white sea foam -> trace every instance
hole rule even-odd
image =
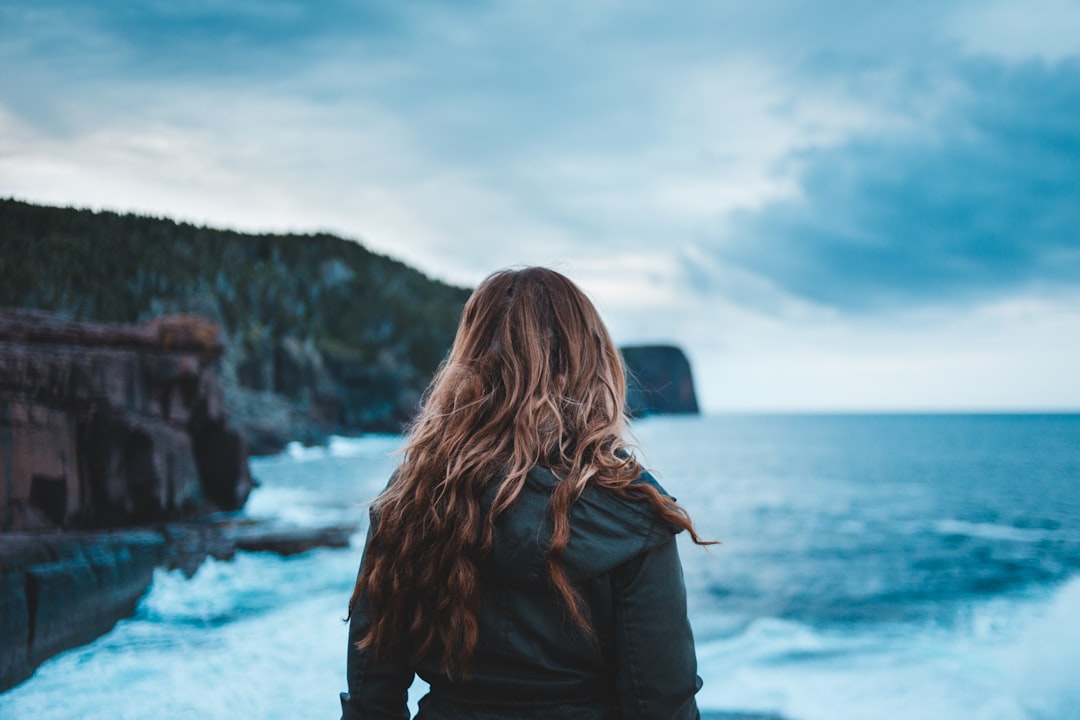
[[[781,713],[792,720],[927,720],[961,718],[972,720],[1075,720],[1080,702],[1080,578],[1075,579],[1048,598],[1021,600],[994,599],[972,609],[967,621],[948,628],[900,626],[886,628],[826,631],[768,617],[749,623],[740,635],[699,643],[700,673],[706,682],[698,703],[707,708],[734,708]]]
[[[282,524],[304,527],[318,527],[338,524],[360,522],[366,515],[366,509],[357,504],[327,503],[319,494],[307,489],[272,486],[254,488],[249,498],[244,514],[254,519],[277,522]]]
[[[292,441],[287,444],[283,452],[296,462],[301,462],[319,459],[326,456],[326,448],[322,446],[308,446],[296,441]]]
[[[378,457],[394,453],[402,443],[402,436],[393,434],[372,434],[359,437],[331,436],[324,445],[307,446],[295,441],[287,444],[283,453],[293,460],[299,462],[319,460],[328,457]]]
[[[941,435],[916,417],[901,421],[920,437],[894,442],[896,420],[883,421],[881,432],[870,436],[871,419],[665,419],[655,418],[641,432],[669,488],[690,508],[703,534],[726,542],[711,554],[685,547],[683,558],[705,689],[699,699],[703,709],[779,711],[791,720],[1077,720],[1080,664],[1080,580],[1071,569],[1078,524],[1054,499],[1060,490],[1054,457],[1041,455],[1044,505],[1030,513],[1030,527],[961,521],[994,504],[999,518],[1012,513],[1011,496],[989,492],[984,468],[1007,462],[992,453],[962,466],[954,462],[955,448],[932,444]],[[349,550],[318,550],[291,558],[241,552],[234,563],[207,562],[190,581],[176,572],[159,571],[136,615],[96,642],[50,660],[24,685],[0,695],[0,718],[259,718],[337,717],[337,693],[345,688],[346,626],[341,622],[359,559],[360,533]],[[366,503],[380,491],[398,461],[399,436],[331,439],[324,448],[293,447],[280,456],[253,459],[251,468],[264,484],[253,492],[246,513],[285,524],[312,525],[366,517]],[[914,608],[912,613],[860,613],[852,603],[871,602]],[[1004,492],[1015,484],[1004,470],[995,479]],[[1004,424],[1002,433],[1049,431]],[[981,577],[1004,581],[970,593]],[[942,477],[920,475],[940,466],[952,469]],[[874,442],[850,443],[852,432],[862,432]],[[968,544],[993,551],[980,557],[967,552]],[[980,471],[966,478],[954,470],[969,466]],[[955,542],[952,535],[978,538],[977,543]],[[414,699],[424,691],[418,682],[410,696]],[[963,574],[974,582],[947,582]],[[836,441],[819,433],[836,429]],[[866,480],[867,467],[882,475]],[[970,427],[956,419],[956,433]],[[936,491],[948,479],[949,493]],[[1060,529],[1039,529],[1055,521]]]
[[[121,622],[114,631],[90,645],[56,657],[42,666],[32,680],[0,697],[0,717],[58,720],[75,717],[89,720],[151,717],[167,719],[253,717],[276,719],[339,716],[337,693],[344,688],[345,608],[359,557],[354,550],[320,550],[287,560],[264,554],[240,554],[234,563],[207,562],[190,581],[175,572],[158,572],[135,617]]]
[[[328,440],[328,453],[335,457],[381,457],[395,453],[402,443],[402,436],[391,434],[372,434],[357,438],[334,436]]]
[[[1040,542],[1048,540],[1062,540],[1074,542],[1080,541],[1080,534],[1035,528],[1020,528],[994,523],[961,521],[953,519],[937,521],[934,525],[934,530],[940,534],[955,535],[965,535],[971,537],[995,540],[1004,540],[1018,542]]]
[[[176,572],[159,572],[136,617],[92,645],[65,654],[45,664],[32,681],[0,697],[0,717],[54,719],[263,717],[269,720],[338,715],[336,694],[344,688],[345,625],[341,622],[358,552],[326,550],[287,560],[264,554],[240,554],[234,563],[207,562],[190,581]],[[897,627],[889,631],[826,632],[789,621],[761,618],[727,639],[702,642],[699,648],[700,671],[707,684],[698,700],[703,708],[776,711],[793,720],[964,719],[977,720],[1072,720],[1079,701],[1073,681],[1077,664],[1079,579],[1043,602],[992,602],[972,613],[971,621],[951,629]],[[419,681],[410,692],[413,703],[425,690]]]
[[[1026,626],[1021,636],[1003,661],[1010,672],[1015,693],[1033,718],[1040,720],[1056,720],[1077,717],[1080,713],[1080,578],[1075,578],[1055,595],[1053,600],[1033,622]]]
[[[347,597],[360,555],[352,551],[314,550],[302,559],[296,560],[267,553],[240,553],[231,561],[206,560],[190,580],[178,571],[156,570],[152,590],[139,602],[138,617],[165,622],[208,624],[247,617],[281,605],[296,598],[298,592],[307,597],[337,591]]]

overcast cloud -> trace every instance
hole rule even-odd
[[[834,146],[810,148],[789,158],[798,179],[799,195],[731,216],[731,229],[717,246],[718,256],[769,278],[790,293],[847,311],[866,312],[916,305],[1000,299],[1027,292],[1045,295],[1074,292],[1080,283],[1080,62],[1072,60],[1051,67],[1039,61],[1013,65],[981,59],[952,68],[955,98],[930,122],[896,133],[865,132]]]
[[[688,2],[325,2],[116,2],[12,0],[0,8],[0,193],[35,201],[137,211],[241,229],[332,230],[454,282],[473,283],[497,267],[522,263],[552,264],[579,280],[597,299],[621,341],[677,341],[691,353],[706,407],[713,409],[1080,408],[1080,94],[1080,2]]]

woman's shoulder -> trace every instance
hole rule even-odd
[[[665,541],[676,532],[662,518],[656,505],[648,496],[653,495],[674,499],[650,472],[644,471],[624,490],[620,491],[598,484],[589,484],[575,506],[578,512],[571,511],[571,521],[581,522],[591,518],[609,520],[634,536],[656,536]],[[656,492],[650,493],[643,487],[648,487]]]
[[[661,495],[675,500],[651,473],[646,470],[642,470],[641,474],[638,477],[631,485],[647,485],[652,487]]]
[[[571,535],[563,556],[568,571],[573,579],[583,579],[610,569],[648,550],[670,541],[676,531],[662,519],[655,506],[642,492],[621,493],[598,484],[589,484],[571,508],[569,516]],[[643,472],[631,485],[650,485],[661,495],[670,496],[651,473]],[[540,470],[532,472],[543,485],[550,485],[555,480],[549,471]],[[550,522],[545,513],[544,526],[546,531]]]
[[[662,522],[654,504],[647,499],[648,493],[638,490],[643,486],[649,487],[662,497],[676,500],[649,471],[642,469],[639,475],[629,485],[626,490],[619,491],[599,483],[588,483],[571,510],[571,519],[594,508],[605,515],[614,514],[624,516],[635,530],[641,520]],[[527,486],[532,485],[534,491],[546,496],[550,494],[560,479],[550,470],[543,467],[536,467],[529,473]]]
[[[612,569],[647,551],[671,541],[676,531],[664,521],[644,493],[621,493],[590,483],[571,507],[569,513],[570,538],[562,554],[562,564],[572,582],[580,582]],[[547,587],[548,577],[546,558],[553,531],[549,500],[560,478],[546,468],[538,467],[530,471],[520,494],[512,505],[495,519],[495,540],[490,561],[504,582],[524,587]],[[650,473],[642,473],[632,484],[650,485],[663,495],[668,494]]]

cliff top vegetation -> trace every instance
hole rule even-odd
[[[53,311],[69,317],[110,322],[132,322],[169,312],[196,312],[220,323],[232,342],[270,341],[293,336],[314,342],[318,350],[368,363],[405,364],[428,376],[447,350],[468,290],[441,283],[400,262],[368,250],[359,243],[326,234],[249,234],[130,214],[44,206],[0,198],[0,277],[0,305]]]

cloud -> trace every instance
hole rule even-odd
[[[766,2],[559,0],[533,4],[448,0],[190,0],[10,0],[0,4],[0,67],[17,69],[0,73],[0,193],[43,202],[143,212],[238,229],[337,232],[455,283],[472,284],[495,267],[526,263],[558,266],[593,293],[621,341],[678,341],[694,359],[708,407],[1039,406],[1077,406],[1079,343],[1076,287],[1077,163],[1077,1],[1033,0],[1035,10],[960,0]],[[1022,317],[1001,319],[987,307],[1035,307]],[[975,371],[980,352],[1002,359]]]
[[[1018,293],[1080,288],[1080,123],[1080,62],[1072,60],[1053,65],[1037,62],[1014,65],[986,60],[963,62],[954,73],[954,101],[927,126],[896,133],[864,134],[834,146],[803,151],[790,159],[798,169],[799,195],[732,216],[725,240],[714,256],[761,276],[791,295],[845,311],[872,311],[902,306],[983,300]]]
[[[946,32],[957,39],[966,52],[1020,60],[1035,58],[1054,61],[1080,54],[1080,34],[1075,31],[1080,25],[1080,3],[1075,0],[1028,0],[1018,3],[1008,0],[985,0],[981,2],[962,5],[947,24]]]
[[[326,228],[356,237],[459,282],[474,281],[494,264],[581,259],[587,264],[650,253],[688,256],[694,286],[707,294],[719,282],[747,293],[748,305],[767,299],[771,282],[797,297],[833,306],[870,308],[1028,282],[1071,266],[1040,261],[1009,233],[1033,229],[1022,217],[1052,206],[1066,217],[1039,220],[1044,227],[1068,225],[1071,197],[1052,199],[1030,191],[1042,171],[1068,175],[1075,148],[1062,159],[1040,144],[1075,108],[1075,66],[955,65],[947,46],[981,23],[938,3],[692,3],[677,11],[657,3],[533,5],[329,1],[316,12],[297,0],[103,3],[46,0],[8,3],[0,12],[0,63],[22,70],[0,76],[0,119],[22,130],[0,155],[8,191],[55,202],[86,202],[248,228]],[[1037,134],[1031,151],[1013,146],[1019,173],[1009,166],[1010,143],[1025,132]],[[708,239],[723,224],[732,229],[719,252]],[[1032,103],[1048,105],[1029,118],[1021,110]],[[1042,226],[1035,241],[1042,249],[1050,232]],[[718,281],[709,256],[724,264]],[[1067,195],[1069,175],[1055,192]],[[622,268],[645,278],[629,261]]]

